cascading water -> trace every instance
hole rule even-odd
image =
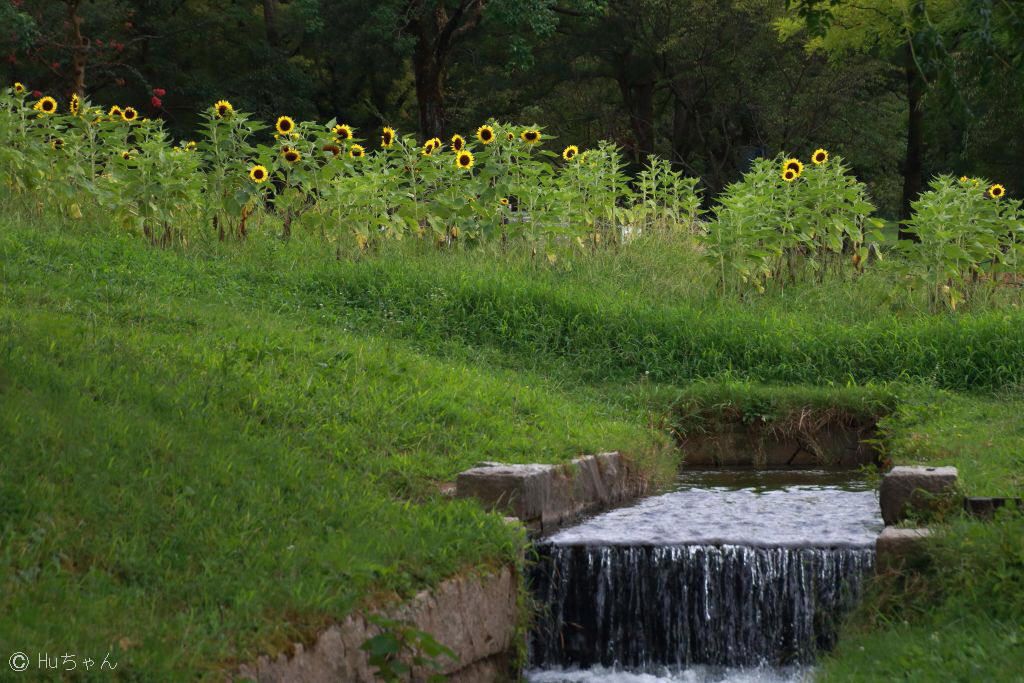
[[[677,490],[599,516],[555,535],[538,545],[539,560],[532,575],[533,594],[543,609],[530,637],[530,679],[538,681],[608,680],[606,674],[587,677],[580,672],[645,672],[671,676],[685,671],[684,680],[733,680],[749,667],[776,668],[768,678],[785,681],[784,670],[812,662],[816,654],[834,646],[837,623],[858,600],[864,576],[874,567],[874,539],[882,527],[876,495],[862,482],[851,482],[849,476],[807,471],[688,475]]]

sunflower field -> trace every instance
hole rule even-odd
[[[73,219],[81,218],[88,203],[113,218],[116,225],[144,235],[155,244],[185,243],[214,234],[220,239],[244,238],[253,225],[272,226],[285,238],[300,230],[324,239],[340,252],[370,250],[380,239],[430,238],[440,245],[465,245],[495,240],[524,242],[537,254],[561,244],[582,247],[621,241],[623,224],[637,230],[696,225],[700,203],[696,180],[684,179],[664,161],[652,159],[638,190],[631,188],[619,150],[607,142],[584,152],[569,144],[559,154],[542,148],[546,138],[541,129],[489,122],[470,134],[420,143],[388,126],[364,139],[349,125],[332,120],[325,125],[279,116],[272,130],[222,99],[204,113],[199,140],[172,142],[161,121],[141,118],[133,107],[98,108],[76,97],[62,110],[50,96],[32,103],[23,86],[17,85],[0,96],[0,163],[9,192],[23,200],[29,196]]]
[[[491,121],[466,134],[421,142],[388,126],[366,135],[335,119],[323,124],[279,116],[271,127],[221,99],[203,112],[197,140],[173,141],[160,120],[145,119],[131,106],[103,109],[73,95],[66,105],[17,83],[0,93],[0,169],[10,200],[75,221],[91,211],[157,245],[185,244],[201,239],[241,240],[255,230],[320,239],[339,256],[370,252],[383,241],[416,238],[449,249],[485,244],[518,245],[555,263],[559,252],[623,245],[642,233],[672,232],[685,235],[712,267],[722,293],[755,291],[832,273],[856,274],[891,251],[901,256],[894,267],[910,286],[927,290],[934,308],[955,308],[982,288],[1021,282],[1024,217],[1020,201],[1007,199],[1004,186],[977,179],[940,177],[914,205],[915,213],[905,226],[911,237],[890,250],[866,188],[839,157],[819,148],[805,161],[795,158],[758,159],[741,179],[727,187],[706,216],[698,179],[685,177],[665,160],[650,156],[644,169],[630,178],[618,147],[607,141],[585,151],[572,144],[554,151],[545,147],[554,140],[540,128]]]

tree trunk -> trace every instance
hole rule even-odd
[[[639,163],[643,162],[647,155],[654,153],[654,102],[655,84],[653,80],[639,81],[631,81],[624,75],[619,78],[620,89],[627,110],[629,114],[631,126],[635,137],[635,161]]]
[[[266,38],[270,46],[274,48],[278,48],[280,44],[280,35],[278,30],[277,15],[277,0],[263,0],[262,3]]]
[[[415,86],[418,103],[420,132],[427,138],[444,134],[446,122],[444,102],[444,81],[452,47],[459,39],[478,25],[483,12],[484,0],[463,0],[449,13],[444,0],[412,0],[410,8],[413,17],[408,26],[416,38],[413,59]]]
[[[443,65],[439,63],[434,50],[421,39],[417,43],[414,55],[414,71],[416,92],[419,112],[419,123],[420,133],[427,139],[443,134],[446,122],[443,89]]]
[[[68,17],[72,32],[72,72],[71,93],[83,97],[85,93],[85,79],[87,56],[87,44],[82,34],[82,19],[78,12],[80,0],[72,0],[68,5]]]
[[[901,219],[909,218],[911,213],[911,202],[917,198],[923,189],[924,117],[922,102],[924,91],[924,81],[916,66],[909,43],[906,47],[904,68],[907,88],[908,120],[906,155],[903,167],[904,181],[901,210]],[[899,233],[899,239],[914,239],[913,235],[901,229]]]

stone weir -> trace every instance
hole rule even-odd
[[[865,482],[842,483],[829,473],[753,472],[738,474],[718,472],[682,482],[678,490],[597,516],[580,525],[562,530],[537,544],[538,560],[530,575],[531,591],[542,609],[530,636],[530,670],[537,671],[600,667],[651,673],[700,665],[716,667],[787,666],[805,664],[835,644],[838,623],[858,601],[864,582],[873,570],[875,538],[882,527],[876,495]]]

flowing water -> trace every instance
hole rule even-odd
[[[769,683],[802,680],[817,653],[834,646],[837,623],[858,600],[863,579],[874,565],[874,539],[883,527],[874,490],[850,472],[808,471],[719,471],[686,473],[673,491],[597,516],[537,543],[538,563],[531,578],[533,592],[544,612],[530,635],[530,681],[542,682],[724,681]]]

